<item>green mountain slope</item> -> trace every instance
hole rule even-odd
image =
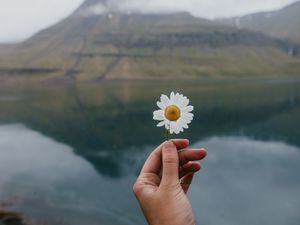
[[[127,14],[110,10],[100,15],[86,13],[87,9],[99,2],[105,5],[106,1],[88,0],[71,16],[58,24],[43,31],[26,41],[0,55],[0,78],[19,75],[25,77],[30,74],[35,79],[39,78],[44,79],[63,78],[81,80],[122,79],[161,79],[168,78],[193,79],[198,77],[241,76],[257,75],[261,76],[272,75],[283,75],[300,74],[300,60],[294,55],[288,55],[290,48],[296,49],[298,46],[288,41],[272,38],[257,32],[228,27],[211,21],[194,17],[187,13],[161,14],[148,15],[135,13]]]
[[[300,43],[300,1],[298,1],[282,9],[276,11],[259,13],[247,15],[242,17],[237,17],[219,20],[222,24],[234,26],[240,28],[245,28],[253,30],[262,32],[268,35],[281,38],[288,38],[296,42]]]

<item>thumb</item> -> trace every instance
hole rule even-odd
[[[161,180],[162,185],[170,185],[177,184],[179,180],[178,169],[179,171],[179,159],[177,149],[175,145],[172,141],[168,141],[163,145],[162,152],[162,164],[163,162],[162,171],[162,182]]]

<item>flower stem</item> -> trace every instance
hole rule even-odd
[[[167,129],[166,128],[165,133],[166,140],[170,140],[171,138],[171,134],[169,130]]]

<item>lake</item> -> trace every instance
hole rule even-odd
[[[186,81],[110,81],[90,83],[55,85],[41,85],[23,84],[12,87],[3,85],[0,89],[0,170],[2,174],[0,178],[0,208],[11,211],[20,212],[31,222],[55,225],[112,225],[137,225],[146,224],[138,205],[132,193],[132,186],[146,157],[164,138],[164,131],[156,126],[156,122],[152,120],[152,112],[157,108],[156,103],[161,93],[168,94],[173,90],[188,96],[195,108],[195,118],[187,132],[175,137],[188,137],[193,147],[205,147],[208,151],[208,156],[202,163],[202,169],[195,179],[189,195],[199,224],[208,225],[262,225],[298,225],[300,221],[300,94],[300,78],[242,79]]]

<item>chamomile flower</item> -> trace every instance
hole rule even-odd
[[[164,127],[168,130],[170,134],[178,134],[184,131],[184,129],[188,129],[188,124],[190,124],[194,116],[191,112],[193,111],[193,106],[189,105],[189,99],[181,94],[172,92],[169,97],[165,95],[161,95],[160,99],[157,103],[157,105],[160,109],[153,112],[153,119],[160,121],[157,125],[159,127]]]

